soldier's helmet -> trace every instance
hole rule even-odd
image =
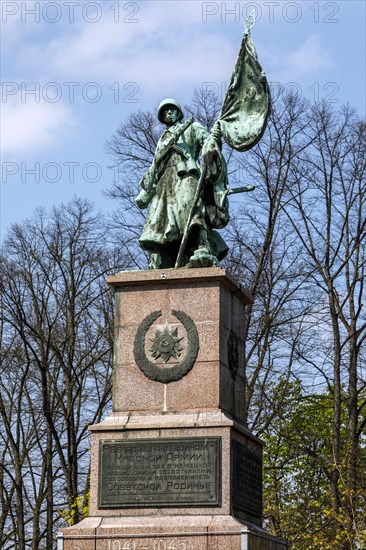
[[[160,104],[158,108],[157,116],[159,121],[164,124],[163,118],[162,120],[163,109],[168,106],[174,106],[179,112],[179,114],[178,121],[182,120],[184,116],[183,113],[181,106],[177,101],[171,98],[165,98]]]

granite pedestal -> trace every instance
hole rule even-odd
[[[244,342],[245,308],[253,299],[223,268],[160,270],[140,272],[122,272],[107,278],[115,293],[114,331],[113,411],[102,423],[90,427],[92,434],[90,516],[74,527],[62,529],[59,534],[59,548],[71,550],[284,550],[289,546],[284,542],[269,536],[262,527],[262,442],[251,434],[246,425],[244,395]]]

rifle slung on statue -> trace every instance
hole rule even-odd
[[[188,127],[192,125],[194,121],[193,117],[190,117],[186,122],[182,124],[174,131],[172,131],[171,136],[164,142],[162,142],[162,145],[158,152],[155,155],[154,159],[156,163],[158,163],[163,160],[166,156],[171,151],[173,147],[181,136],[188,128]]]
[[[160,178],[165,169],[164,161],[167,160],[168,154],[174,150],[179,153],[183,156],[185,153],[183,149],[177,146],[177,142],[186,130],[192,125],[194,121],[193,117],[190,117],[185,123],[181,124],[177,130],[173,131],[171,136],[167,140],[163,142],[157,153],[156,151],[154,158],[151,170],[150,184],[146,191],[149,195],[151,193],[152,189]]]

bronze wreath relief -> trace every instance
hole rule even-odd
[[[181,322],[187,332],[188,342],[187,352],[181,361],[177,365],[161,367],[149,360],[146,355],[145,348],[145,341],[147,332],[153,324],[162,314],[161,310],[151,313],[143,320],[137,330],[134,342],[134,355],[136,363],[142,372],[151,380],[166,383],[179,380],[187,374],[192,368],[197,358],[199,347],[199,338],[196,326],[192,319],[185,313],[181,311],[172,310],[172,314]],[[178,329],[171,330],[168,325],[162,330],[157,330],[150,349],[152,355],[155,359],[162,358],[165,364],[172,357],[176,359],[181,355],[182,348],[180,343],[183,338],[178,338]]]

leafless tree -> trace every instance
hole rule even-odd
[[[343,528],[355,531],[355,512],[359,498],[357,478],[365,471],[358,459],[362,436],[366,423],[363,411],[366,405],[365,392],[365,366],[362,362],[360,353],[366,338],[365,289],[366,215],[366,125],[348,105],[336,114],[325,104],[313,106],[309,126],[315,138],[310,148],[305,152],[296,167],[296,181],[290,189],[291,196],[284,209],[303,250],[303,257],[311,272],[314,291],[320,291],[318,332],[324,336],[315,340],[318,344],[319,354],[315,359],[333,395],[333,464],[330,483],[330,490],[335,518],[344,513],[349,521]],[[346,394],[347,426],[348,435],[346,448],[342,448],[341,431],[344,396]],[[341,476],[348,481],[346,494],[340,490]],[[306,352],[302,351],[302,359],[307,360]]]
[[[88,425],[99,421],[110,399],[113,334],[111,319],[112,308],[111,295],[104,280],[106,274],[128,266],[120,254],[106,246],[106,231],[99,216],[85,200],[75,199],[70,203],[55,209],[49,214],[39,210],[32,220],[13,226],[4,245],[1,269],[2,319],[2,370],[1,413],[5,427],[2,450],[4,460],[2,474],[4,480],[2,498],[5,505],[2,517],[4,548],[53,547],[57,511],[62,510],[71,523],[81,520],[81,500],[87,495],[89,482]]]

